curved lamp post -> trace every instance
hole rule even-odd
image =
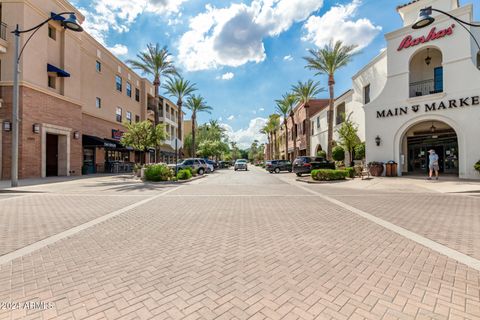
[[[17,23],[16,28],[13,32],[15,39],[14,70],[12,116],[12,136],[11,187],[18,187],[18,157],[19,135],[19,63],[22,55],[28,43],[39,29],[50,21],[59,21],[64,28],[76,32],[82,32],[83,29],[77,20],[74,12],[61,12],[63,13],[56,14],[52,13],[51,17],[43,22],[29,29],[24,30],[20,30]],[[29,33],[32,32],[20,51],[20,34]],[[68,18],[63,17],[68,14]]]
[[[428,26],[432,24],[436,18],[432,17],[432,12],[437,12],[447,16],[457,22],[468,32],[475,42],[480,51],[480,44],[470,30],[466,26],[476,27],[480,27],[480,24],[476,24],[467,22],[460,19],[444,11],[437,9],[431,7],[431,6],[420,10],[419,16],[416,21],[412,26],[413,29],[420,29]]]

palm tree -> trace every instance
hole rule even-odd
[[[283,115],[285,131],[285,156],[287,160],[288,158],[288,117],[289,117],[292,110],[297,102],[297,99],[294,94],[288,93],[284,95],[283,95],[281,100],[276,100],[277,107],[277,111],[282,115]]]
[[[306,127],[304,129],[308,136],[310,133],[310,114],[308,109],[309,107],[309,101],[313,99],[320,93],[326,90],[321,87],[319,83],[312,80],[308,80],[307,82],[303,83],[299,81],[297,84],[292,87],[293,92],[296,97],[301,104],[303,104],[306,110]],[[307,146],[307,154],[311,153],[310,152],[310,139],[306,138]]]
[[[308,62],[306,68],[317,71],[316,75],[324,74],[328,75],[328,81],[330,97],[328,115],[328,145],[327,158],[332,161],[333,137],[333,126],[334,104],[334,92],[335,80],[334,76],[336,71],[350,63],[354,55],[358,54],[356,45],[345,45],[340,41],[333,43],[333,40],[330,44],[319,50],[309,50],[311,56],[303,58]]]
[[[272,139],[273,143],[272,150],[272,154],[274,158],[279,158],[278,153],[279,153],[278,148],[278,146],[277,133],[280,126],[280,115],[276,114],[272,114],[269,118],[269,124],[271,128]]]
[[[267,122],[264,126],[260,131],[260,133],[264,134],[267,136],[268,146],[267,152],[267,156],[272,157],[271,150],[272,150],[271,147],[271,127]]]
[[[137,54],[137,60],[127,60],[127,62],[134,69],[140,70],[144,74],[153,76],[154,79],[152,83],[155,89],[155,96],[154,117],[155,115],[154,123],[155,127],[159,121],[158,111],[159,102],[159,90],[161,83],[161,77],[164,76],[169,77],[179,75],[171,59],[171,56],[166,46],[161,49],[159,44],[153,44],[151,43],[147,45],[147,50]]]
[[[178,126],[178,137],[182,139],[183,123],[183,114],[182,110],[183,102],[184,98],[190,95],[197,90],[194,84],[187,80],[185,80],[181,77],[176,77],[173,79],[168,79],[164,87],[164,88],[169,95],[177,98],[178,114],[177,120]]]
[[[186,104],[186,108],[192,112],[192,152],[191,154],[195,159],[196,155],[196,150],[195,139],[196,135],[195,128],[197,114],[200,112],[205,112],[210,113],[213,108],[207,105],[205,99],[199,95],[191,95],[188,99]]]

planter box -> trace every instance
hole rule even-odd
[[[382,175],[384,170],[384,166],[382,165],[374,165],[376,166],[371,166],[369,170],[371,175],[377,177],[383,176]]]

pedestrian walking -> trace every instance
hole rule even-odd
[[[428,180],[431,180],[434,172],[435,172],[436,180],[440,179],[439,178],[439,158],[438,154],[436,154],[435,150],[431,149],[432,150],[429,150],[430,155],[429,156],[429,175]]]

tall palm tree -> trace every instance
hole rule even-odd
[[[154,123],[156,127],[159,121],[159,90],[161,83],[161,77],[164,76],[169,77],[179,75],[174,65],[169,52],[166,46],[161,48],[159,44],[151,44],[147,44],[147,50],[137,54],[137,60],[127,60],[127,62],[134,69],[140,70],[144,74],[153,76],[153,85],[155,89],[155,97],[154,116],[155,116]]]
[[[167,93],[168,94],[177,98],[178,114],[177,118],[178,128],[178,137],[182,139],[183,123],[183,113],[182,108],[184,99],[192,94],[197,90],[194,84],[187,80],[185,80],[181,77],[176,77],[173,79],[168,79],[165,85],[163,86]]]
[[[284,120],[285,134],[285,156],[287,160],[288,158],[288,118],[290,115],[290,113],[294,107],[297,102],[297,98],[293,94],[289,93],[282,95],[282,99],[278,100],[276,100],[277,107],[277,111],[282,115]]]
[[[272,154],[274,158],[279,158],[278,153],[279,153],[278,146],[278,141],[277,136],[278,130],[280,127],[280,115],[276,114],[272,114],[269,118],[269,124],[271,128],[272,139],[273,143],[272,145],[273,151],[272,149]]]
[[[312,80],[307,80],[309,81],[303,83],[299,81],[297,84],[292,87],[293,92],[296,97],[301,104],[303,104],[306,110],[306,124],[305,122],[306,127],[304,129],[308,137],[310,133],[310,119],[309,104],[310,100],[314,99],[317,95],[325,90],[321,87],[319,83]],[[310,139],[308,138],[306,139],[307,147],[307,154],[310,154]]]
[[[267,152],[267,156],[271,157],[271,149],[270,132],[270,127],[267,122],[267,124],[264,125],[260,131],[260,133],[265,134],[267,137],[268,144],[267,142],[268,147]]]
[[[187,98],[186,108],[192,112],[192,157],[196,158],[196,149],[195,140],[196,136],[195,127],[197,114],[200,112],[204,112],[211,113],[212,107],[208,106],[205,100],[202,96],[198,95],[192,95]]]
[[[344,45],[341,40],[334,43],[332,42],[321,49],[317,50],[309,50],[311,56],[303,58],[308,62],[306,68],[317,71],[316,75],[324,74],[328,75],[328,82],[330,97],[328,115],[328,145],[327,158],[332,161],[333,137],[333,126],[334,104],[334,100],[335,72],[341,68],[346,66],[351,62],[354,55],[358,54],[357,47],[356,45]]]

